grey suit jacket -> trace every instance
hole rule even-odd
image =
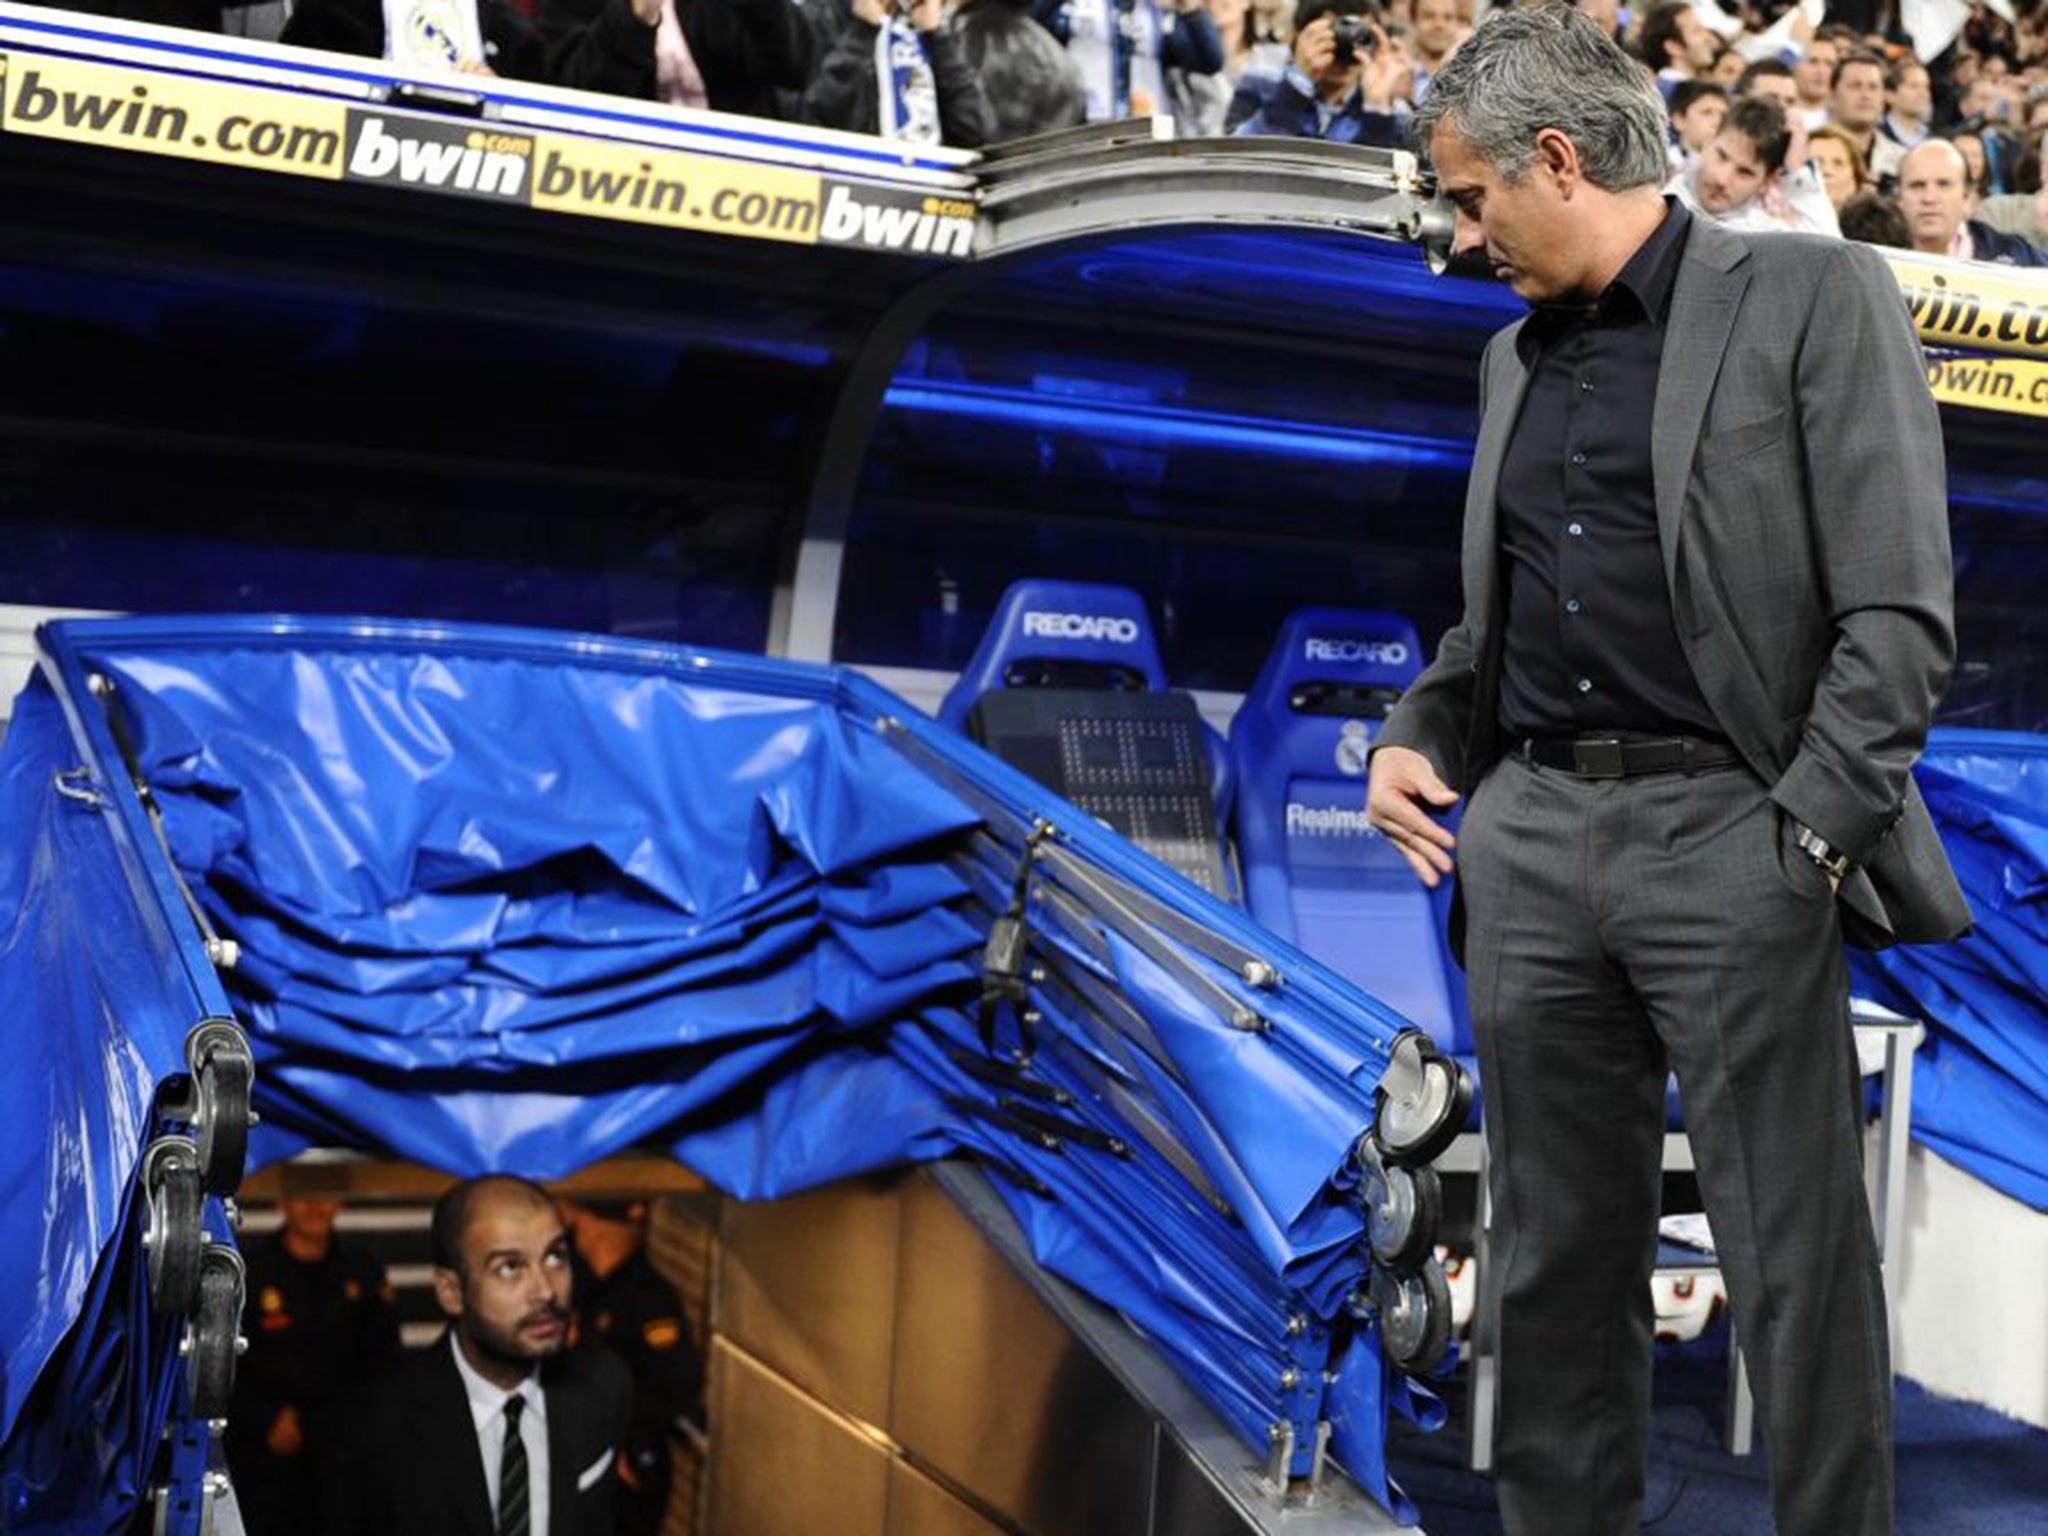
[[[1660,539],[1680,640],[1702,691],[1727,736],[1783,808],[1857,863],[1840,894],[1845,937],[1867,947],[1948,939],[1967,929],[1970,914],[1911,774],[1954,661],[1953,598],[1942,435],[1905,305],[1882,260],[1868,247],[1818,236],[1735,233],[1695,217],[1674,288],[1654,409],[1652,460]],[[1385,724],[1377,743],[1419,749],[1452,787],[1469,790],[1496,760],[1502,594],[1496,483],[1528,380],[1514,343],[1522,321],[1493,337],[1481,367],[1482,412],[1462,533],[1465,614]]]

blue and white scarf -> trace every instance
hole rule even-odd
[[[936,82],[924,39],[905,16],[893,12],[878,30],[875,46],[875,61],[879,90],[879,131],[882,137],[915,143],[940,144],[942,137]]]
[[[1172,17],[1163,16],[1155,0],[1070,0],[1065,9],[1069,51],[1079,67],[1087,90],[1087,117],[1094,122],[1130,117],[1133,95],[1148,97],[1153,113],[1169,110],[1161,56],[1165,36],[1172,26]]]

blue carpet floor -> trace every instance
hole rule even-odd
[[[1977,1406],[1944,1399],[1902,1380],[1898,1386],[1896,1473],[1899,1536],[2048,1536],[2048,1433]],[[1721,1325],[1687,1345],[1659,1344],[1644,1531],[1659,1536],[1773,1536],[1765,1454],[1731,1458],[1721,1446],[1721,1420],[1726,1382],[1727,1329]],[[1463,1372],[1443,1386],[1452,1408],[1452,1420],[1435,1436],[1396,1426],[1388,1453],[1396,1475],[1418,1502],[1427,1536],[1501,1536],[1491,1481],[1466,1469]]]

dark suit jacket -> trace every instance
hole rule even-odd
[[[1733,744],[1784,809],[1858,864],[1840,891],[1845,937],[1867,947],[1948,939],[1968,928],[1969,912],[1911,774],[1954,661],[1953,600],[1942,434],[1904,302],[1880,257],[1860,244],[1793,234],[1745,235],[1694,219],[1675,285],[1655,403],[1651,461],[1662,549],[1680,639],[1705,698]],[[1453,787],[1468,791],[1497,760],[1502,593],[1496,485],[1528,379],[1514,344],[1520,321],[1492,339],[1481,369],[1482,416],[1467,497],[1463,541],[1464,616],[1385,724],[1377,743],[1418,749]],[[1461,938],[1461,910],[1453,905],[1453,941]]]
[[[323,1483],[327,1491],[324,1536],[492,1536],[494,1525],[475,1427],[463,1385],[445,1337],[358,1400]],[[610,1536],[615,1524],[616,1458],[631,1412],[631,1377],[617,1357],[598,1350],[578,1350],[546,1361],[541,1372],[547,1412],[551,1536]],[[603,1468],[585,1488],[578,1482],[599,1465]]]
[[[383,57],[386,45],[384,12],[381,0],[297,0],[279,40],[287,44],[368,57]],[[523,16],[504,0],[479,0],[478,21],[489,56],[486,61],[501,77],[532,81],[547,80],[546,62],[537,34]]]
[[[813,62],[809,34],[798,7],[789,0],[676,0],[677,19],[703,80],[712,110],[770,117],[785,117],[778,91],[799,92],[807,82]],[[629,0],[539,0],[539,27],[548,55],[548,80],[560,86],[652,100],[657,94],[655,31],[636,20]]]

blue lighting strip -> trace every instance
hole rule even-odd
[[[958,384],[893,384],[884,397],[885,406],[895,410],[1084,433],[1092,437],[1322,459],[1340,463],[1379,464],[1395,460],[1461,470],[1471,461],[1471,444],[1464,439],[1360,428],[1345,428],[1175,407],[1049,397],[1026,390]]]
[[[130,67],[160,67],[167,72],[220,80],[220,73],[179,66],[178,58],[287,71],[383,91],[410,79],[315,62],[291,48],[278,53],[236,51],[25,17],[11,10],[0,14],[0,28],[72,41],[71,48],[53,42],[42,45],[45,51],[90,62],[113,63],[105,54],[79,51],[78,44],[154,50],[169,56],[162,65],[142,65],[119,60]],[[805,155],[868,162],[891,169],[912,168],[958,176],[963,170],[958,163],[921,158],[895,145],[870,149],[837,144],[823,145],[804,138],[675,121],[643,114],[519,95],[515,81],[493,80],[486,91],[494,102],[533,111],[587,117],[598,123],[623,125],[801,152]],[[236,83],[317,95],[311,88],[243,78]],[[464,91],[485,89],[471,76],[455,81]],[[349,96],[372,108],[397,104]],[[592,137],[617,137],[593,126]],[[682,148],[669,142],[648,147]],[[635,138],[629,141],[647,147],[648,141]],[[0,37],[0,52],[9,45]]]

